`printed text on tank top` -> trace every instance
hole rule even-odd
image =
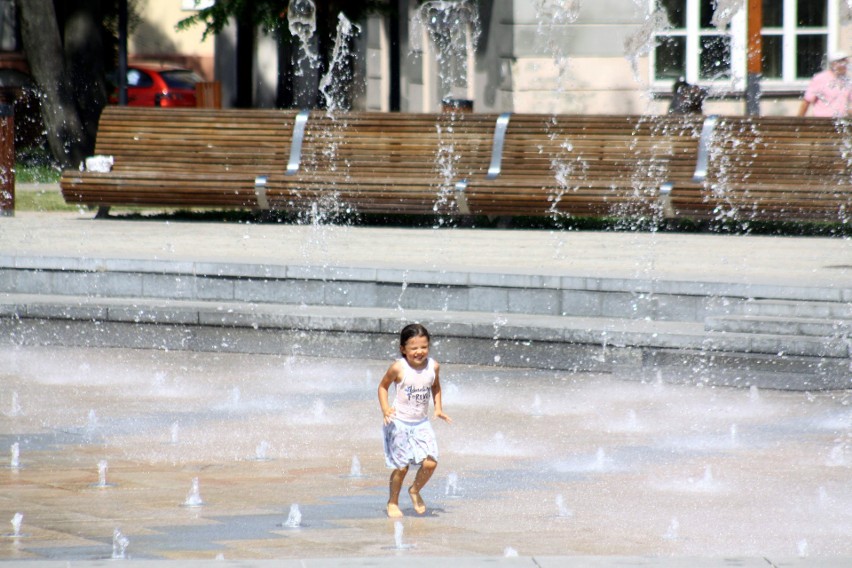
[[[394,404],[395,411],[395,418],[408,422],[418,422],[427,418],[432,386],[435,378],[434,363],[430,357],[425,367],[419,370],[412,368],[404,358],[402,358],[403,376],[397,387],[397,392]]]

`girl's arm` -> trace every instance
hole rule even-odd
[[[389,368],[381,380],[378,389],[378,397],[383,417],[383,421],[385,425],[390,423],[396,410],[390,405],[388,392],[391,384],[398,382],[400,375],[398,366],[395,362]]]
[[[442,419],[449,423],[452,422],[451,418],[443,412],[442,405],[442,395],[439,376],[440,367],[436,360],[434,368],[435,374],[435,379],[432,386],[432,395],[435,408],[435,417]]]

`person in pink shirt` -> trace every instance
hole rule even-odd
[[[805,117],[810,107],[813,117],[844,117],[848,115],[852,104],[852,82],[847,75],[847,68],[849,55],[845,52],[838,51],[829,53],[827,58],[828,68],[813,76],[805,92],[798,114]]]

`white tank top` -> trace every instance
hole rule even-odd
[[[396,386],[397,390],[394,405],[396,418],[408,422],[418,422],[427,418],[432,386],[435,379],[434,362],[432,358],[427,358],[427,365],[421,370],[414,370],[403,357],[401,359],[404,371],[402,379]]]

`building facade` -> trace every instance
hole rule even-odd
[[[679,79],[701,86],[707,93],[704,112],[736,115],[745,112],[746,64],[749,47],[747,17],[749,0],[436,0],[424,3],[419,0],[392,0],[398,9],[396,16],[375,16],[357,24],[361,28],[354,43],[356,60],[351,101],[353,108],[386,111],[432,112],[442,108],[444,100],[471,101],[475,111],[604,114],[665,113],[668,107],[673,83]],[[852,0],[761,0],[762,66],[760,112],[769,115],[794,115],[809,78],[821,68],[827,50],[852,49]],[[235,25],[202,42],[202,27],[177,32],[176,23],[195,12],[198,0],[138,0],[134,5],[140,19],[132,24],[128,45],[129,58],[178,62],[222,84],[224,106],[233,105],[236,80]],[[253,105],[263,107],[281,105],[282,70],[294,63],[282,60],[299,52],[283,50],[276,36],[257,31],[251,77]],[[26,68],[14,27],[14,0],[0,0],[0,67]]]
[[[469,58],[466,93],[448,92],[438,78],[440,55],[434,41],[416,40],[415,34],[431,35],[415,25],[422,8],[416,0],[400,0],[401,11],[408,17],[399,19],[401,110],[425,111],[438,109],[442,97],[468,94],[478,111],[497,111],[600,114],[666,113],[674,82],[681,78],[706,89],[705,113],[740,114],[745,111],[748,0],[484,0],[479,2],[479,30],[459,19],[476,38],[474,56]],[[762,40],[761,115],[794,115],[810,76],[821,69],[827,50],[850,49],[852,3],[845,0],[762,0]],[[391,34],[387,20],[373,19],[366,28],[366,109],[389,110]]]

